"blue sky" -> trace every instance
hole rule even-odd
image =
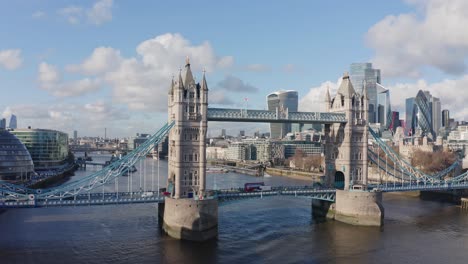
[[[0,114],[7,118],[13,113],[17,115],[19,127],[53,128],[70,133],[76,129],[80,135],[102,135],[105,127],[111,136],[122,137],[141,132],[154,132],[166,119],[165,107],[170,78],[183,66],[185,57],[189,55],[196,75],[200,78],[202,69],[206,67],[211,105],[227,107],[240,107],[245,97],[249,97],[249,108],[265,108],[265,96],[272,91],[283,89],[297,89],[301,98],[300,109],[311,111],[320,110],[321,97],[327,85],[336,90],[338,79],[351,63],[369,61],[382,70],[383,84],[391,90],[393,108],[403,110],[404,98],[414,96],[418,89],[425,89],[442,98],[443,108],[448,108],[457,119],[466,119],[468,111],[464,106],[467,78],[465,64],[468,53],[468,33],[463,26],[467,24],[468,6],[463,0],[445,1],[439,0],[373,1],[145,1],[94,0],[90,1],[0,1]],[[247,130],[267,130],[267,125],[246,125]],[[213,134],[223,124],[212,124]]]

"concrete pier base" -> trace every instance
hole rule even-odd
[[[200,200],[186,199],[178,199],[166,198],[164,206],[160,206],[159,209],[164,208],[163,223],[162,229],[170,236],[177,239],[195,241],[205,241],[211,239],[216,238],[218,234],[218,201],[215,199]]]
[[[354,225],[369,226],[382,226],[384,217],[384,209],[382,205],[382,192],[353,191],[336,190],[335,220],[338,221]]]
[[[335,203],[330,202],[328,201],[312,199],[312,215],[315,221],[319,222],[323,222],[327,219],[334,219],[335,217]]]

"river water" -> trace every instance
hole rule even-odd
[[[157,204],[148,204],[22,209],[8,210],[0,215],[0,263],[206,263],[466,263],[468,259],[468,212],[448,203],[423,201],[418,198],[394,195],[384,195],[385,217],[384,228],[357,227],[333,221],[318,223],[312,218],[311,201],[304,198],[285,197],[250,200],[222,205],[219,209],[219,236],[217,240],[201,243],[179,241],[162,234],[158,225]],[[227,188],[243,186],[245,182],[263,181],[268,185],[306,185],[310,182],[273,176],[260,178],[233,173],[220,174],[208,174],[207,188]],[[130,178],[133,190],[140,188],[139,173],[144,172],[157,175],[157,161],[149,159],[137,165],[139,172],[119,179],[119,190],[124,191],[130,188],[128,184]],[[157,186],[157,176],[147,176],[141,180],[141,188]],[[160,184],[166,183],[167,175],[167,162],[160,161]],[[97,165],[85,171],[77,171],[70,181],[76,180],[98,169]],[[104,161],[109,157],[101,154],[94,161]],[[114,185],[106,190],[113,190]]]

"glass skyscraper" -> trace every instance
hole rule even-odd
[[[279,91],[271,93],[267,97],[267,103],[269,111],[278,111],[283,108],[288,110],[288,112],[298,112],[298,91],[288,90],[286,91]],[[282,138],[286,136],[286,134],[292,131],[292,127],[291,124],[277,123],[270,123],[270,138]]]
[[[11,129],[16,129],[17,127],[17,118],[16,116],[12,114],[10,118],[9,127]]]
[[[381,76],[380,69],[372,69],[372,63],[352,63],[350,66],[350,78],[352,83],[355,88],[356,92],[362,94],[364,84],[366,85],[369,102],[369,123],[375,123],[379,122],[378,117],[378,93],[377,84],[381,84]]]
[[[423,136],[428,136],[435,139],[440,128],[442,124],[442,119],[441,104],[440,99],[431,95],[429,91],[425,91],[419,90],[415,98],[406,98],[406,133],[410,135],[419,134]]]

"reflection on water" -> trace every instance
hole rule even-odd
[[[235,263],[465,263],[468,256],[468,213],[461,211],[458,207],[445,203],[422,201],[417,198],[392,195],[386,195],[384,199],[385,213],[385,224],[384,229],[352,226],[333,221],[322,223],[315,223],[311,216],[311,202],[305,198],[277,197],[245,201],[223,205],[219,210],[219,239],[206,243],[194,243],[175,240],[162,234],[158,227],[157,206],[153,204],[121,205],[8,210],[0,216],[0,263]],[[275,176],[260,178],[232,173],[208,175],[207,187],[229,188],[242,186],[246,182],[264,181],[268,185],[304,185],[308,182]],[[137,175],[144,170],[144,161],[138,173],[129,177],[134,189],[140,187],[140,181]],[[167,163],[161,160],[160,183],[164,184],[167,177]],[[146,172],[150,173],[156,161],[149,158],[146,162]],[[146,175],[147,187],[158,181],[156,176]],[[119,181],[119,188],[127,188],[128,178],[123,176]],[[69,181],[77,180],[88,172],[78,171]]]

